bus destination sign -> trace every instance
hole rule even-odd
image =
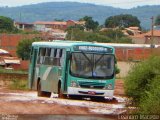
[[[75,46],[74,50],[79,51],[83,51],[96,52],[102,52],[111,53],[114,51],[112,50],[114,49],[105,47],[95,46]]]

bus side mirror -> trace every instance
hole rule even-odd
[[[120,70],[116,64],[115,66],[115,74],[119,74],[120,72]]]
[[[114,58],[115,64],[117,64],[117,61],[116,57]]]

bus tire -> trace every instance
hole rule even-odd
[[[44,92],[44,96],[42,97],[48,97],[48,99],[51,95],[51,92],[42,91]]]
[[[69,98],[72,99],[78,100],[82,100],[82,96],[78,95],[69,95]]]
[[[58,98],[65,98],[65,96],[62,92],[61,87],[61,85],[59,81],[58,88]]]
[[[37,88],[37,93],[38,97],[50,97],[51,96],[51,92],[49,92],[41,91],[41,82],[39,80]]]
[[[105,100],[105,98],[103,97],[99,97],[93,96],[91,97],[90,97],[92,101],[100,102],[104,102]]]
[[[58,98],[64,98],[64,96],[61,90],[61,88],[58,92]]]

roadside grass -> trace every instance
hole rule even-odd
[[[11,82],[11,84],[9,86],[10,89],[17,90],[29,90],[28,87],[28,81],[26,80],[13,79]]]
[[[28,72],[29,71],[19,70],[15,70],[9,69],[5,69],[1,67],[0,68],[0,73],[12,73],[23,74],[27,74]]]

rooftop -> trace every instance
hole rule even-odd
[[[66,25],[67,23],[66,22],[56,21],[37,21],[32,24],[34,24],[47,25]]]
[[[157,36],[160,37],[160,30],[153,30],[153,35],[153,36]],[[150,31],[146,33],[145,36],[151,36],[152,32],[152,31]]]

